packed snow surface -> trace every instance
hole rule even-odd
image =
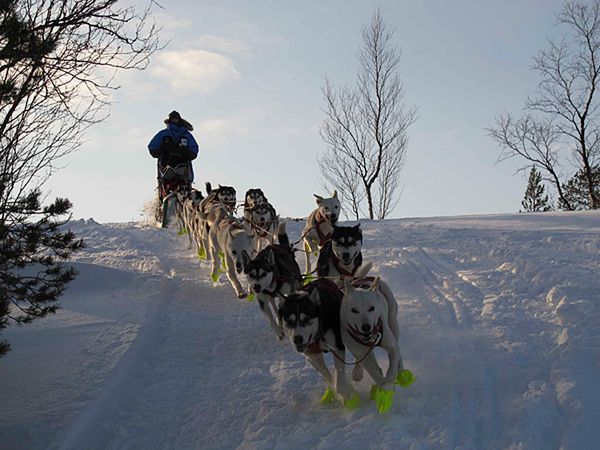
[[[183,235],[141,224],[98,224],[92,220],[73,222],[70,227],[88,243],[73,263],[81,273],[62,298],[62,309],[55,315],[23,327],[11,327],[2,335],[12,343],[12,351],[0,361],[0,448],[5,449],[332,449],[597,449],[600,436],[600,213],[545,213],[363,222],[365,258],[392,288],[399,305],[400,341],[405,364],[418,378],[408,389],[397,388],[393,408],[383,416],[368,399],[370,386],[368,375],[355,387],[364,401],[357,410],[347,410],[339,403],[322,406],[319,401],[325,387],[321,379],[287,341],[277,341],[256,303],[236,299],[224,276],[216,286],[209,280],[207,263],[198,261]],[[289,223],[291,239],[298,238],[302,224]],[[377,351],[383,366],[386,357]]]

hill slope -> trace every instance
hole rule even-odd
[[[365,256],[390,285],[398,300],[402,351],[406,365],[419,380],[408,389],[398,389],[392,411],[381,417],[367,398],[371,382],[364,380],[356,387],[364,400],[361,408],[349,412],[338,404],[322,406],[318,403],[324,387],[319,377],[287,341],[277,342],[255,302],[238,301],[225,281],[214,287],[207,277],[208,267],[186,249],[186,239],[168,231],[136,224],[98,224],[90,220],[72,223],[73,230],[86,239],[88,247],[74,262],[81,274],[62,299],[63,309],[53,317],[5,332],[14,349],[0,363],[0,447],[9,449],[254,448],[438,449],[443,448],[593,448],[600,439],[599,351],[600,347],[600,214],[596,213],[542,214],[416,219],[363,223]],[[299,236],[300,224],[289,224],[291,238]]]

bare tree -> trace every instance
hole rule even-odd
[[[551,122],[538,120],[528,115],[515,121],[508,113],[499,117],[496,122],[496,126],[487,130],[489,135],[498,143],[501,148],[500,161],[516,157],[524,159],[527,163],[518,171],[525,171],[533,167],[540,167],[544,175],[544,180],[549,182],[557,191],[559,199],[566,209],[572,210],[569,200],[565,196],[561,181],[562,175],[560,171],[559,150],[560,146],[558,140],[560,133]]]
[[[55,301],[76,273],[61,263],[84,244],[62,226],[68,221],[71,204],[67,199],[57,199],[49,205],[42,206],[42,187],[55,169],[56,161],[81,146],[84,129],[107,118],[110,91],[118,87],[113,81],[117,70],[146,68],[150,56],[158,47],[157,28],[149,18],[149,9],[138,12],[135,8],[123,6],[120,0],[5,0],[0,3],[0,285],[0,330],[10,322],[25,323],[56,310]],[[8,350],[7,343],[0,343],[0,355]]]
[[[558,41],[550,41],[548,49],[542,51],[534,58],[533,69],[540,74],[541,78],[536,94],[527,99],[525,107],[528,122],[548,124],[541,128],[541,133],[547,133],[549,127],[557,148],[570,151],[577,167],[582,173],[586,183],[590,208],[597,209],[600,205],[593,169],[599,161],[600,153],[600,131],[597,88],[600,81],[600,0],[594,0],[590,5],[575,1],[566,3],[557,16],[558,24],[565,26],[569,34]],[[559,167],[556,153],[552,161],[554,170],[550,172],[548,164],[540,166],[552,180],[552,184],[557,188],[560,204],[567,209],[573,209],[560,190],[560,184],[555,178]],[[506,140],[502,138],[503,118],[500,118],[491,130],[491,135],[501,146],[510,148]],[[535,127],[528,130],[532,140],[541,141],[545,140],[545,136],[535,137],[531,136],[539,130]],[[519,134],[517,128],[524,123],[522,119],[511,123],[514,128],[511,134]],[[524,155],[519,152],[513,152],[513,156]],[[525,156],[528,163],[533,161]],[[530,116],[541,117],[535,119]]]
[[[356,87],[343,86],[336,88],[327,79],[323,91],[325,117],[321,123],[320,134],[328,147],[327,151],[319,160],[321,171],[325,180],[337,189],[343,201],[350,203],[353,212],[358,219],[362,202],[366,200],[369,218],[385,218],[397,203],[397,191],[406,153],[408,127],[416,120],[416,109],[406,108],[403,102],[404,93],[399,74],[400,54],[393,42],[393,32],[383,21],[381,13],[377,10],[368,26],[362,29],[363,45],[358,54],[359,67]]]

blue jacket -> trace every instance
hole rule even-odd
[[[166,129],[159,131],[152,139],[148,145],[149,153],[155,158],[159,158],[163,157],[161,149],[165,137],[171,137],[174,143],[179,143],[181,138],[187,141],[187,148],[190,161],[196,158],[199,150],[198,144],[197,143],[193,136],[185,127],[174,124],[168,124]]]

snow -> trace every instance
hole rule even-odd
[[[405,364],[418,378],[408,389],[397,388],[393,409],[382,417],[368,398],[370,383],[367,377],[355,387],[364,401],[360,408],[346,411],[340,403],[324,406],[318,403],[325,385],[287,341],[277,341],[255,302],[237,300],[225,277],[215,287],[208,278],[208,264],[198,262],[183,236],[139,223],[99,224],[92,220],[71,222],[71,229],[86,239],[87,247],[73,262],[81,274],[65,293],[58,314],[23,327],[11,327],[2,335],[12,343],[12,351],[0,361],[0,449],[168,449],[219,448],[260,449],[317,448],[372,449],[595,448],[600,438],[600,351],[600,213],[586,212],[423,218],[361,223],[365,234],[364,257],[393,289],[398,302],[402,352]],[[297,239],[303,223],[289,223],[291,239]]]

